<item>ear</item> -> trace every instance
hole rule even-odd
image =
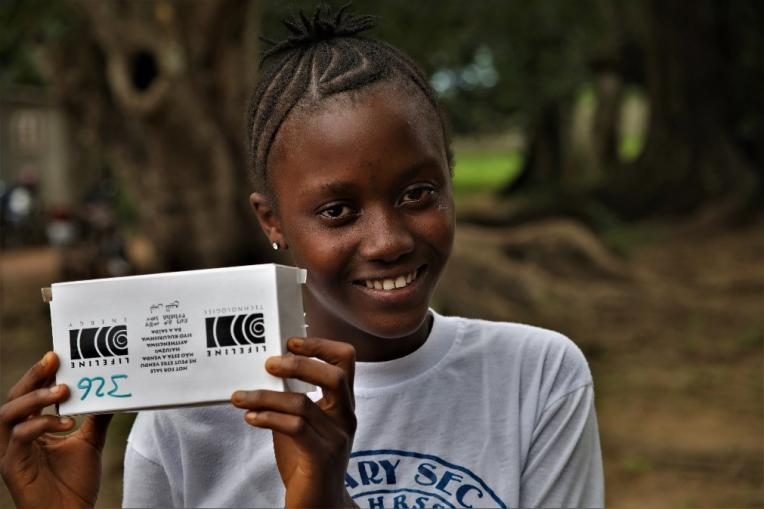
[[[263,194],[255,192],[250,195],[250,203],[257,218],[261,228],[268,239],[270,243],[277,243],[281,249],[286,249],[287,246],[281,229],[280,222],[276,216],[274,208],[271,203],[270,199]]]

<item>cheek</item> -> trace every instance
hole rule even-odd
[[[447,257],[451,252],[454,236],[455,221],[453,204],[450,198],[444,199],[433,209],[426,214],[421,223],[420,232],[436,250]]]
[[[335,232],[328,233],[319,229],[304,231],[293,237],[290,248],[295,265],[308,269],[309,280],[321,283],[336,281],[348,265],[348,258],[351,252],[349,239],[342,235]]]

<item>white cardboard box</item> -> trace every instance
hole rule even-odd
[[[71,397],[59,406],[60,415],[71,415],[228,402],[236,389],[258,389],[310,391],[314,387],[296,380],[285,381],[266,372],[263,364],[268,357],[286,352],[286,339],[306,334],[301,289],[306,277],[306,270],[272,264],[124,277],[52,284],[49,292],[54,350],[61,360],[56,382],[68,384]]]

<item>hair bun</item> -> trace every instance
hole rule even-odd
[[[273,46],[263,54],[263,59],[287,49],[310,46],[321,41],[337,38],[355,36],[376,26],[377,22],[375,17],[370,15],[356,15],[346,11],[352,4],[348,3],[333,14],[331,6],[318,4],[311,20],[302,10],[284,19],[283,23],[290,33],[286,40],[277,42],[261,37],[260,39]]]

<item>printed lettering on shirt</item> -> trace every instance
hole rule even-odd
[[[402,509],[425,508],[505,508],[506,506],[483,480],[467,468],[450,463],[436,456],[410,451],[384,449],[352,452],[345,478],[345,485],[352,499],[362,508],[376,509],[387,508]]]

